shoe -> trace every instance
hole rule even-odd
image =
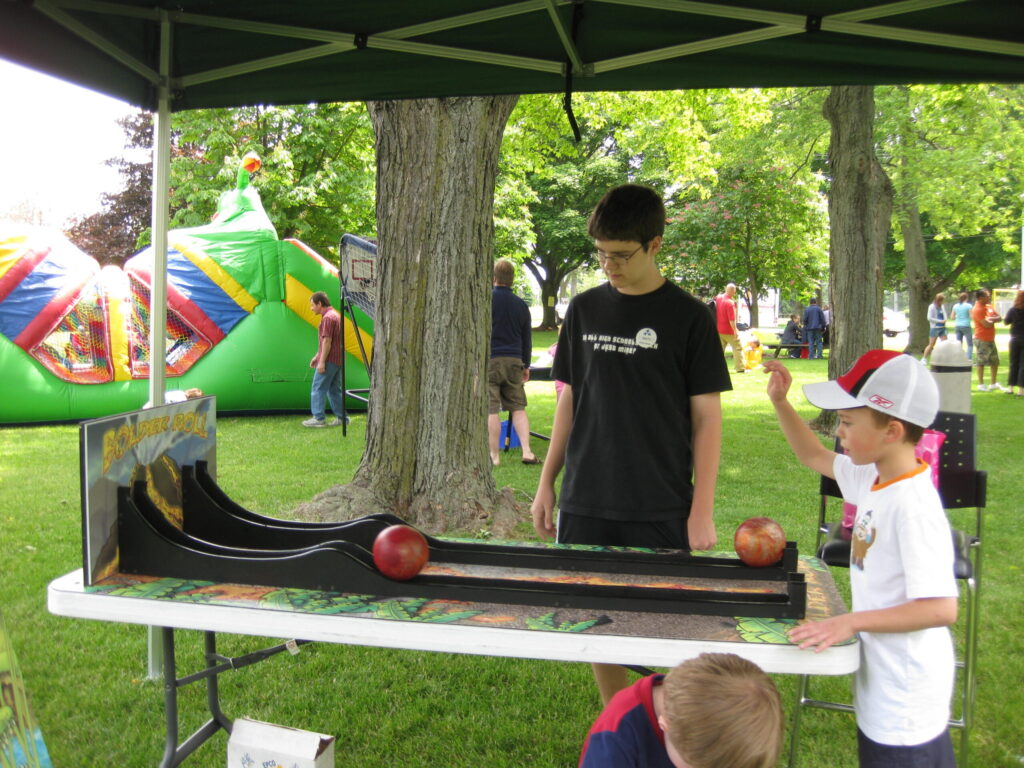
[[[317,428],[326,426],[325,420],[322,420],[314,418],[310,418],[302,422],[303,427],[312,427]]]
[[[336,417],[330,421],[326,423],[326,426],[331,427],[336,427],[342,425],[342,419]],[[346,425],[350,423],[350,419],[346,414],[344,421]]]
[[[1009,392],[1010,390],[1003,386],[998,382],[991,385],[990,389],[993,391],[998,391]]]
[[[538,465],[543,462],[539,459],[535,457],[530,459],[525,459],[527,458],[522,459],[522,463],[526,465]]]
[[[983,384],[979,384],[978,387],[978,391],[985,392],[991,391],[989,386]]]

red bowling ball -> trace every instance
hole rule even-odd
[[[382,530],[376,537],[372,551],[374,562],[381,573],[391,579],[404,581],[412,578],[418,574],[427,562],[429,557],[429,546],[424,536],[416,529],[406,525],[392,525]]]
[[[773,565],[781,559],[786,543],[786,538],[782,527],[773,519],[766,517],[753,517],[743,522],[737,529],[734,536],[734,548],[741,561],[748,566],[759,567]]]

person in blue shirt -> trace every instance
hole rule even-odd
[[[824,313],[819,305],[816,298],[810,298],[810,305],[803,311],[802,322],[805,336],[808,343],[808,359],[823,359],[823,336],[827,323]]]
[[[924,351],[921,360],[927,361],[938,340],[947,340],[947,317],[944,307],[945,294],[939,293],[935,297],[927,312],[927,317],[929,324],[929,342]]]
[[[779,694],[772,680],[754,663],[733,654],[707,653],[680,663],[666,675],[656,674],[645,677],[615,695],[595,721],[580,753],[579,768],[774,768],[781,751],[784,735],[783,711]]]
[[[499,446],[501,426],[500,411],[507,410],[522,449],[522,463],[532,465],[541,463],[531,450],[529,422],[526,412],[527,401],[524,386],[529,379],[532,349],[531,315],[527,304],[511,291],[516,269],[510,261],[502,259],[496,262],[493,269],[491,354],[488,366],[489,405],[488,420],[489,451],[492,464],[497,467],[500,462]]]
[[[971,361],[973,353],[973,335],[971,313],[973,305],[969,300],[969,295],[966,291],[959,294],[959,301],[952,309],[956,339],[962,346],[965,339],[967,343],[967,358]]]

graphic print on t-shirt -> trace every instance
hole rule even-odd
[[[636,336],[632,338],[607,334],[593,333],[587,333],[582,335],[583,342],[591,345],[594,351],[616,352],[626,355],[632,355],[639,349],[645,349],[656,350],[658,347],[657,332],[648,326],[637,332]]]
[[[872,526],[872,511],[868,510],[857,517],[852,534],[851,549],[851,566],[855,566],[864,571],[864,559],[868,550],[876,541],[877,529]]]

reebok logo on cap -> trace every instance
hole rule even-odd
[[[939,406],[938,388],[932,375],[923,364],[910,356],[889,350],[871,350],[859,358],[847,372],[834,381],[806,385],[802,388],[808,400],[817,407],[827,410],[838,410],[862,407],[869,407],[886,414],[926,428],[933,422]]]
[[[880,395],[875,395],[870,398],[871,403],[879,408],[887,410],[893,407],[894,403],[886,399]]]

